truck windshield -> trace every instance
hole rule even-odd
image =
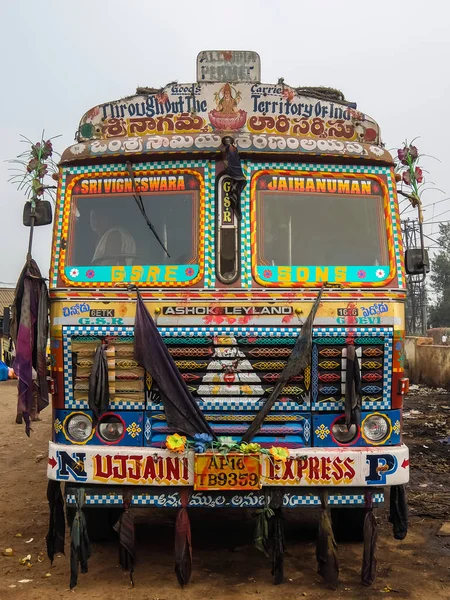
[[[334,273],[344,281],[378,281],[386,279],[389,273],[389,255],[387,239],[387,225],[381,186],[378,181],[361,178],[343,178],[294,175],[289,173],[285,176],[266,173],[257,178],[254,198],[256,210],[256,261],[258,273],[262,279],[275,282],[281,280],[286,272],[290,280],[321,281],[314,275],[324,271],[331,281]]]

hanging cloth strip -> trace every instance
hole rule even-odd
[[[82,509],[85,501],[85,488],[77,488],[75,491],[76,507],[76,511],[71,530],[71,550],[70,567],[71,571],[70,582],[70,589],[72,589],[77,585],[78,577],[78,569],[80,564],[82,574],[88,572],[88,560],[91,555],[91,547],[88,535],[87,528],[86,519]]]
[[[133,577],[135,561],[135,533],[134,518],[131,511],[132,491],[126,488],[123,495],[124,510],[119,519],[113,528],[119,535],[119,562],[123,570],[129,572],[131,587],[134,587],[134,581]]]
[[[318,536],[316,546],[316,556],[318,564],[318,572],[333,589],[336,589],[339,576],[339,569],[337,547],[332,528],[331,519],[328,506],[328,490],[320,491],[321,508],[322,508],[319,520]]]
[[[345,397],[345,422],[348,430],[353,423],[359,427],[361,418],[361,378],[359,362],[354,345],[347,345],[346,350],[346,374]]]
[[[189,500],[189,489],[185,488],[181,488],[180,492],[181,506],[176,517],[175,530],[175,570],[178,581],[182,587],[188,584],[191,576],[192,568],[192,554],[191,533],[190,522],[187,508]]]
[[[270,499],[268,489],[264,487],[264,506],[261,508],[256,510],[254,514],[256,521],[254,536],[254,544],[256,548],[268,558],[269,558],[269,521],[274,515],[274,511],[269,507]]]
[[[110,398],[109,390],[108,369],[108,363],[103,342],[96,349],[92,370],[89,378],[88,399],[89,408],[93,411],[95,424],[102,414],[108,410]]]
[[[406,537],[408,529],[408,510],[405,486],[402,485],[390,486],[390,507],[389,522],[393,524],[393,535],[395,539],[402,540]]]
[[[367,586],[371,586],[375,580],[377,568],[377,560],[376,556],[377,546],[377,525],[373,510],[373,496],[371,490],[365,490],[365,507],[366,511],[364,521],[363,538],[364,542],[364,546],[362,566],[361,577],[363,585]]]
[[[198,405],[192,396],[174,362],[152,318],[144,304],[138,290],[134,333],[135,339],[135,359],[146,369],[158,386],[164,406],[164,411],[169,428],[174,432],[186,434],[193,437],[197,434],[206,433],[214,438],[216,437]]]
[[[240,157],[237,149],[234,143],[228,143],[223,151],[223,158],[225,167],[224,174],[229,176],[231,180],[231,188],[229,192],[229,196],[232,208],[239,221],[242,219],[241,204],[241,195],[246,186],[247,182],[242,169]],[[227,139],[234,142],[231,137]]]
[[[65,536],[65,525],[64,504],[59,481],[49,480],[47,490],[47,497],[50,511],[48,532],[46,538],[47,554],[52,564],[56,553],[64,554]]]
[[[282,583],[284,578],[284,560],[285,544],[282,509],[284,497],[284,493],[283,490],[274,488],[271,492],[270,506],[273,510],[273,515],[270,520],[271,526],[272,548],[272,569],[273,581],[276,586]]]
[[[23,416],[27,437],[31,432],[30,422],[40,411],[48,405],[47,358],[48,320],[48,293],[45,281],[35,261],[31,258],[25,265],[17,282],[11,316],[11,336],[16,348],[16,356],[13,364],[13,368],[19,380],[18,406],[17,413],[18,417]],[[33,367],[37,375],[36,382],[37,406],[34,405],[32,371]]]
[[[324,287],[322,287],[307,318],[302,326],[301,332],[297,339],[293,349],[281,374],[277,384],[272,392],[260,410],[256,415],[249,427],[242,437],[242,442],[250,442],[260,429],[264,421],[289,379],[304,371],[310,363],[312,343],[312,327],[315,316],[319,306]]]

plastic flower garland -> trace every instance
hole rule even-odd
[[[284,447],[276,447],[274,446],[269,449],[263,448],[257,442],[245,443],[237,443],[230,437],[219,437],[217,442],[208,434],[195,434],[194,440],[187,440],[186,436],[182,436],[176,433],[166,437],[166,448],[173,452],[182,453],[186,450],[191,449],[198,453],[204,453],[208,451],[215,451],[222,454],[226,454],[232,452],[236,452],[244,454],[260,454],[269,455],[273,460],[285,462],[289,457],[289,450]]]

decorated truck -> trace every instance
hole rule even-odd
[[[386,487],[395,488],[394,503],[400,504],[409,475],[409,451],[402,441],[402,403],[408,383],[403,374],[405,276],[393,159],[382,143],[378,124],[336,90],[261,83],[259,56],[253,52],[207,51],[197,57],[197,82],[138,89],[134,95],[94,106],[80,120],[75,143],[64,151],[60,160],[49,287],[53,423],[48,462],[48,479],[63,483],[68,517],[86,521],[89,536],[104,532],[134,507],[176,508],[185,545],[176,542],[177,571],[181,584],[189,580],[190,540],[187,512],[198,507],[262,509],[274,538],[274,576],[279,583],[283,544],[277,519],[283,508],[320,507],[328,525],[330,508],[334,523],[362,529],[362,518],[383,501]]]

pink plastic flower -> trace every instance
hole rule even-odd
[[[415,176],[417,183],[422,183],[423,181],[423,173],[421,168],[420,167],[416,167],[415,170]]]

